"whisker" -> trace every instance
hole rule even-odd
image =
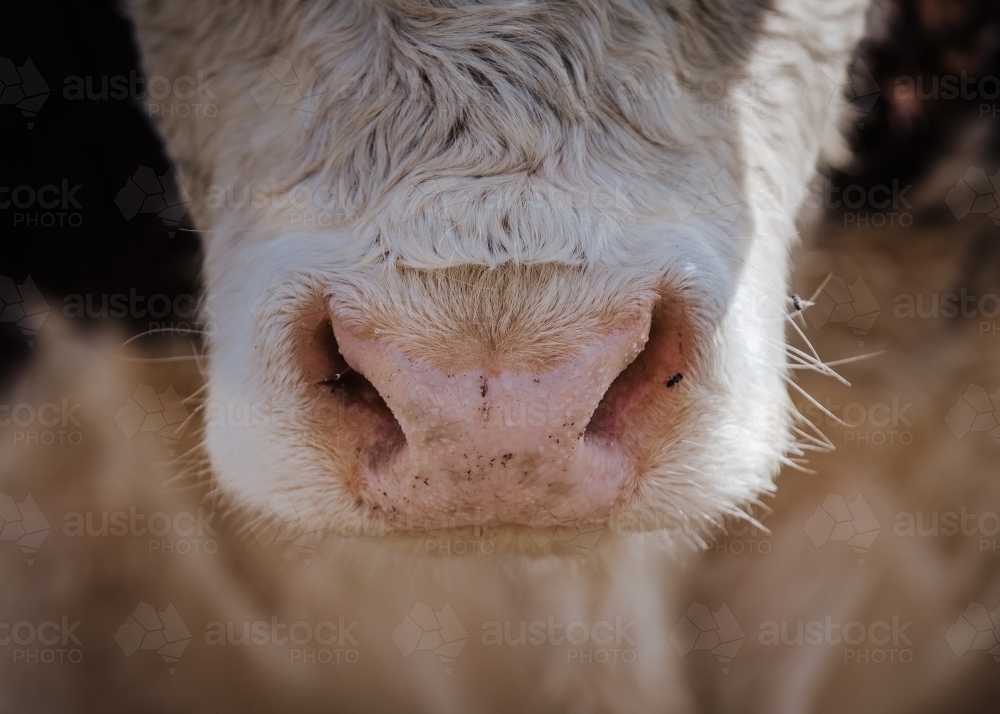
[[[837,360],[830,361],[825,364],[828,366],[851,363],[884,355],[888,352],[885,350],[880,350],[880,351]]]
[[[831,280],[834,275],[830,271],[815,291],[807,301],[813,305],[816,299],[825,287],[827,283]]]
[[[843,426],[849,426],[816,400],[790,378],[783,375],[785,382],[794,388],[814,405],[819,408],[822,412],[832,418],[839,424]]]
[[[143,337],[158,334],[176,334],[185,336],[188,335],[208,335],[209,331],[189,328],[154,328],[133,336],[124,342],[121,346],[124,347],[136,340]]]
[[[191,355],[155,358],[156,357],[145,358],[124,356],[122,355],[114,355],[115,358],[126,362],[139,363],[162,363],[188,361],[191,360],[197,361],[202,358],[197,355]]]

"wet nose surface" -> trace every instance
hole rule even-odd
[[[405,437],[405,446],[383,460],[366,464],[361,497],[396,524],[419,528],[430,523],[456,525],[475,523],[537,523],[539,511],[554,497],[584,503],[596,520],[608,511],[620,493],[628,468],[615,451],[585,443],[585,429],[612,382],[642,351],[650,333],[648,315],[608,335],[600,336],[547,371],[521,372],[514,363],[499,371],[460,369],[451,372],[408,357],[397,345],[361,337],[334,319],[333,326],[339,350],[348,365],[370,381],[390,409]]]

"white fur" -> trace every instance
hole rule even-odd
[[[333,533],[354,534],[377,527],[378,516],[350,497],[344,482],[358,468],[350,447],[336,446],[312,415],[322,404],[304,385],[293,349],[304,325],[332,308],[363,326],[395,325],[404,344],[441,345],[437,358],[455,357],[456,316],[477,298],[466,289],[442,290],[429,275],[487,267],[494,284],[510,268],[570,275],[576,289],[552,292],[545,280],[525,281],[508,302],[489,308],[498,325],[521,303],[541,306],[516,335],[523,344],[554,345],[553,334],[582,341],[589,325],[660,292],[682,302],[692,324],[692,373],[674,393],[664,390],[663,407],[643,433],[648,453],[612,518],[612,529],[625,513],[654,535],[700,543],[703,526],[773,489],[772,479],[790,448],[784,343],[789,252],[799,205],[775,205],[774,188],[807,185],[824,142],[836,133],[836,103],[810,102],[810,83],[824,68],[843,67],[863,29],[865,0],[781,0],[773,7],[746,2],[622,2],[427,3],[419,2],[131,3],[149,75],[215,75],[218,116],[193,120],[173,112],[160,123],[205,237],[207,302],[219,331],[210,338],[209,405],[256,404],[288,408],[301,418],[257,429],[208,424],[207,443],[214,480],[232,503],[253,513],[278,492],[314,502]],[[643,573],[622,564],[596,583],[582,582],[567,568],[543,587],[534,570],[509,591],[547,592],[555,603],[577,590],[599,602],[628,602],[653,614],[667,595],[657,569]],[[312,70],[306,105],[259,107],[251,91],[275,56]],[[659,650],[631,693],[646,701],[683,706],[672,655]],[[220,205],[212,198],[248,186],[258,205]],[[459,562],[422,566],[468,579],[473,571]],[[462,700],[425,690],[424,700],[454,710]],[[633,585],[607,601],[601,594],[619,576]],[[302,208],[291,204],[296,191],[323,198]],[[719,80],[729,88],[722,98],[701,96]],[[341,550],[378,554],[347,539]],[[511,533],[510,543],[525,547],[524,533]],[[630,698],[598,697],[627,707]]]
[[[788,257],[798,205],[770,205],[768,188],[806,185],[836,112],[807,102],[807,86],[821,68],[845,60],[862,30],[864,1],[786,3],[774,10],[751,3],[657,6],[640,3],[496,4],[434,7],[418,3],[302,3],[284,9],[134,5],[147,71],[158,75],[213,74],[219,110],[215,119],[166,118],[162,126],[194,202],[192,210],[206,237],[206,281],[219,332],[211,339],[210,403],[308,405],[288,349],[302,313],[329,304],[363,322],[383,306],[419,340],[425,323],[414,304],[447,313],[449,300],[400,278],[403,266],[431,271],[463,266],[550,265],[584,268],[575,279],[610,307],[655,288],[682,297],[694,319],[697,362],[683,392],[687,408],[672,406],[651,438],[652,458],[621,505],[651,523],[701,523],[767,491],[788,442],[782,342]],[[338,475],[352,468],[349,454],[331,454],[308,419],[282,429],[208,429],[208,443],[219,484],[241,504],[262,506],[274,492],[294,493],[320,504],[332,528],[349,533],[373,517],[344,494]],[[314,70],[308,126],[290,104],[260,110],[250,92],[274,55]],[[550,311],[522,329],[527,342],[551,333],[568,308],[553,299]],[[266,187],[257,206],[218,205],[210,198],[230,186],[238,197],[245,186]],[[180,52],[166,38],[184,28],[201,34]],[[529,284],[513,302],[538,301]],[[302,209],[291,204],[308,190],[314,200]],[[300,224],[325,215],[327,226],[309,229]],[[715,212],[708,193],[718,193],[724,208]],[[725,97],[704,98],[725,84]]]

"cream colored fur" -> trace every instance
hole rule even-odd
[[[770,6],[734,2],[646,3],[133,3],[147,73],[174,77],[213,74],[219,112],[214,118],[168,117],[160,124],[205,235],[207,306],[219,330],[209,338],[205,404],[280,406],[304,417],[259,429],[206,425],[203,448],[178,467],[156,465],[141,442],[124,441],[113,416],[136,383],[183,384],[195,394],[197,371],[126,367],[65,336],[41,358],[18,401],[74,396],[93,410],[80,451],[6,448],[2,488],[34,495],[54,523],[70,510],[190,510],[207,501],[224,514],[218,554],[156,559],[144,539],[71,538],[54,531],[32,567],[9,549],[3,555],[18,584],[4,603],[5,619],[69,614],[86,622],[86,666],[79,668],[2,670],[11,707],[38,700],[55,711],[56,698],[34,689],[59,671],[79,701],[115,707],[347,711],[844,711],[904,711],[927,698],[980,692],[987,665],[947,650],[942,634],[971,599],[996,602],[993,571],[961,544],[962,564],[953,566],[934,549],[887,537],[865,567],[814,548],[800,531],[820,495],[858,485],[881,514],[948,497],[935,464],[960,461],[964,489],[996,503],[981,475],[985,456],[945,444],[936,423],[951,396],[928,397],[927,447],[881,454],[849,450],[815,460],[823,475],[811,489],[797,484],[777,501],[771,560],[712,558],[687,571],[688,545],[710,541],[704,527],[771,491],[778,466],[803,453],[788,433],[793,416],[784,380],[789,262],[800,206],[766,200],[778,188],[807,186],[824,143],[835,146],[836,106],[812,96],[818,75],[839,75],[864,27],[865,2],[783,2]],[[434,363],[491,355],[541,368],[661,292],[680,300],[692,321],[695,347],[691,374],[650,425],[649,455],[588,561],[556,540],[540,547],[524,529],[493,528],[457,539],[494,545],[488,556],[440,556],[440,535],[385,535],[377,517],[348,496],[341,479],[357,467],[351,452],[309,419],[324,404],[304,389],[292,348],[305,321],[329,308]],[[766,619],[880,616],[913,612],[920,643],[912,667],[850,669],[836,651],[756,648],[756,625]],[[358,620],[360,663],[347,667],[296,665],[280,647],[210,647],[203,637],[212,620],[335,619]],[[573,662],[565,645],[488,647],[481,639],[485,622],[635,620],[634,663]],[[158,658],[124,657],[112,635],[138,600],[176,605],[194,635],[171,680]],[[691,602],[727,603],[749,638],[725,676],[714,659],[683,658],[666,637]],[[283,561],[247,531],[276,493],[317,506],[325,534],[310,564]],[[412,606],[451,604],[471,638],[450,669],[426,650],[403,656],[391,636]],[[885,386],[926,382],[925,364],[954,364],[969,352],[916,339],[903,329],[897,337],[911,361],[852,368],[862,390],[881,400]],[[253,89],[275,56],[312,69],[303,104],[260,107]],[[210,197],[229,187],[266,187],[260,205],[214,204]],[[980,379],[993,362],[986,350],[957,381]],[[695,89],[720,79],[729,94],[708,100]],[[296,208],[294,189],[324,200]],[[635,521],[643,533],[621,537],[623,525]],[[850,244],[860,260],[868,258],[864,244]]]
[[[865,2],[855,2],[698,4],[574,3],[439,5],[421,3],[135,4],[133,10],[148,72],[166,77],[213,75],[219,114],[192,122],[169,111],[161,124],[205,238],[208,306],[219,318],[210,343],[210,402],[320,408],[316,395],[303,390],[290,343],[305,314],[331,308],[373,331],[381,325],[404,351],[443,362],[468,360],[471,315],[510,327],[511,365],[533,364],[587,334],[595,317],[648,301],[651,290],[683,302],[692,321],[691,372],[681,391],[664,393],[642,469],[633,474],[620,507],[653,524],[686,523],[685,533],[765,492],[788,446],[781,332],[788,306],[785,284],[798,204],[775,206],[764,197],[776,187],[807,184],[824,139],[834,135],[837,102],[810,99],[816,77],[838,76],[863,28]],[[316,440],[320,426],[305,419],[278,429],[207,429],[207,443],[219,485],[241,503],[260,507],[279,491],[317,503],[332,528],[345,533],[372,527],[379,514],[357,503],[342,485],[358,467],[351,449],[328,448]],[[253,90],[276,56],[307,72],[303,104],[259,105]],[[501,271],[486,282],[506,282],[507,299],[440,286],[442,271],[479,266]],[[551,289],[544,277],[508,282],[519,268],[565,272],[574,286]],[[544,353],[517,354],[517,341]],[[241,203],[244,187],[261,200]],[[180,53],[176,37],[189,37]]]

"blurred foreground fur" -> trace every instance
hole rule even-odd
[[[255,514],[241,514],[212,499],[211,475],[201,472],[194,425],[172,462],[160,438],[144,432],[126,440],[114,417],[139,384],[196,396],[202,380],[195,361],[129,362],[118,336],[84,340],[54,323],[27,373],[6,404],[77,403],[82,444],[61,446],[27,442],[10,427],[1,432],[0,491],[20,503],[30,494],[52,528],[36,553],[26,554],[12,542],[0,543],[3,573],[0,623],[77,620],[82,662],[39,662],[41,644],[0,646],[0,708],[4,711],[468,711],[490,701],[492,710],[570,711],[643,710],[643,703],[658,702],[661,711],[780,712],[994,712],[1000,677],[994,657],[976,649],[957,655],[944,636],[971,602],[995,611],[1000,604],[1000,552],[981,552],[984,537],[897,534],[900,513],[922,514],[926,528],[935,512],[1000,512],[997,444],[983,432],[956,438],[944,418],[970,385],[1000,388],[1000,339],[974,319],[896,318],[896,295],[999,294],[994,225],[935,218],[933,208],[908,232],[844,230],[828,220],[800,252],[795,289],[808,296],[830,271],[849,282],[862,275],[883,311],[859,350],[843,323],[805,329],[821,355],[829,360],[885,349],[886,355],[840,367],[852,388],[808,371],[799,381],[821,404],[914,404],[906,413],[913,442],[875,445],[835,425],[823,428],[838,450],[810,461],[818,476],[786,472],[766,520],[768,551],[752,553],[725,537],[688,565],[674,602],[642,602],[642,583],[665,579],[669,558],[653,547],[616,552],[609,535],[588,562],[572,557],[524,558],[506,554],[421,557],[362,538],[347,544],[327,536],[313,554],[264,544],[247,529]],[[484,647],[482,624],[491,621],[518,623],[555,613],[572,620],[634,619],[634,663],[569,662],[565,646]],[[210,645],[208,624],[221,621],[239,640],[244,622],[273,620],[358,624],[329,649],[358,662],[311,662],[291,655],[294,646]],[[215,515],[204,538],[218,545],[216,552],[162,552],[176,535],[68,535],[72,513],[92,514],[91,530],[100,533],[102,512],[198,513]],[[667,636],[691,602],[729,608],[747,638],[727,669],[705,651],[679,656]],[[453,606],[470,639],[453,664],[419,650],[406,658],[390,637],[416,602]],[[141,601],[161,612],[172,603],[193,638],[176,663],[142,649],[128,657],[114,635]],[[893,622],[906,623],[905,641],[848,645],[767,645],[759,635],[761,622],[785,623],[785,636],[794,640],[797,622]],[[865,554],[840,541],[814,546],[803,526],[831,493],[851,504],[860,494],[882,528]],[[589,580],[578,602],[565,602],[566,582]],[[685,666],[690,686],[667,673]],[[939,206],[933,180],[923,202]],[[941,170],[961,175],[960,162]],[[552,585],[520,589],[518,582]]]
[[[661,638],[640,637],[637,626],[626,627],[624,641],[638,640],[636,663],[622,665],[617,678],[591,678],[594,666],[552,663],[548,647],[523,647],[512,659],[508,648],[479,646],[480,623],[543,619],[555,612],[571,620],[634,621],[661,633],[669,629],[670,603],[635,600],[633,592],[648,592],[648,580],[663,580],[664,558],[616,557],[613,580],[604,568],[569,557],[522,558],[511,553],[481,556],[494,542],[482,536],[478,556],[414,557],[412,541],[325,537],[302,553],[290,543],[250,529],[261,520],[214,500],[210,475],[203,473],[196,438],[181,440],[177,459],[167,459],[167,446],[154,434],[141,432],[127,439],[115,416],[140,384],[162,396],[171,387],[180,395],[198,394],[202,375],[193,360],[155,360],[182,355],[169,349],[152,358],[122,348],[120,335],[84,340],[56,322],[20,384],[6,400],[11,404],[76,403],[82,441],[74,446],[48,445],[3,431],[0,491],[21,505],[30,495],[52,528],[36,553],[26,554],[13,543],[4,543],[1,623],[14,623],[81,622],[68,643],[0,646],[0,711],[468,711],[489,702],[489,711],[636,708],[640,702],[657,701],[672,711],[688,707],[685,689],[656,670],[679,672],[677,657]],[[405,661],[391,635],[419,601],[438,611],[452,603],[471,640],[453,669],[427,651]],[[141,602],[161,613],[172,605],[193,638],[178,658],[163,660],[155,651],[130,651],[121,627]],[[284,623],[268,631],[279,644],[212,644],[208,631],[221,621],[225,639],[240,639],[245,623]],[[194,515],[162,538],[144,531],[154,513]],[[288,640],[301,637],[287,627],[298,621],[334,625],[299,648]],[[141,514],[132,533],[115,535],[116,514]],[[588,582],[577,600],[566,601],[567,581]],[[83,658],[66,663],[75,648]]]

